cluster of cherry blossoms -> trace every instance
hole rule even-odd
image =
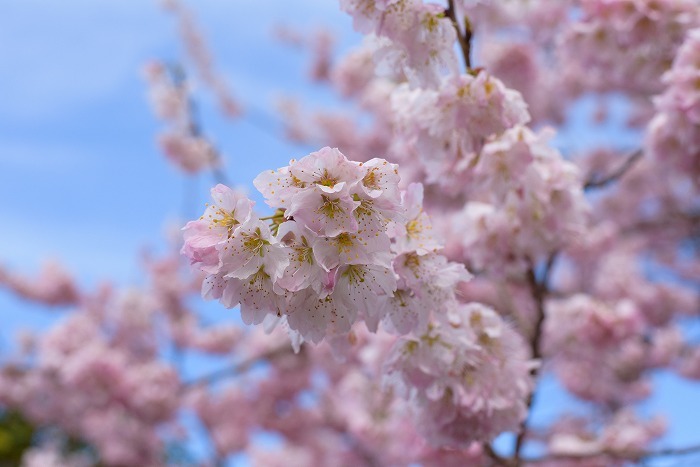
[[[610,303],[599,301],[588,295],[580,294],[567,299],[551,303],[547,310],[547,322],[545,328],[545,351],[551,358],[555,372],[568,390],[582,399],[611,404],[623,404],[637,401],[649,396],[651,382],[642,375],[647,370],[668,365],[678,354],[682,340],[677,328],[651,330],[647,328],[644,317],[634,302],[628,299]]]
[[[671,69],[662,77],[667,90],[654,101],[659,112],[649,124],[649,145],[654,156],[662,166],[667,161],[672,170],[688,174],[694,184],[700,184],[700,29],[694,29],[688,33],[685,41],[679,49]]]
[[[456,296],[456,285],[470,277],[463,265],[450,262],[436,251],[442,246],[434,236],[431,221],[422,208],[422,186],[413,184],[401,193],[397,167],[379,158],[361,164],[348,161],[338,150],[326,147],[278,170],[263,172],[254,181],[270,206],[278,210],[275,215],[261,219],[252,212],[253,202],[221,184],[212,189],[213,202],[200,219],[186,224],[183,253],[208,275],[204,282],[203,296],[217,299],[228,308],[240,305],[243,322],[273,326],[281,320],[304,340],[317,343],[327,336],[340,354],[355,322],[362,320],[375,333],[380,322],[390,332],[415,335],[405,343],[397,342],[387,364],[389,373],[403,374],[403,395],[409,398],[421,433],[434,444],[468,448],[472,441],[488,441],[503,431],[516,429],[526,416],[526,400],[532,388],[528,353],[521,338],[494,311],[479,304],[461,305]]]
[[[490,441],[502,432],[515,430],[527,415],[527,398],[532,389],[531,364],[522,338],[493,310],[477,302],[460,306],[452,312],[450,321],[433,325],[422,336],[398,340],[386,362],[390,382],[402,393],[409,397],[417,413],[416,427],[425,438],[437,445],[467,448],[474,441]]]
[[[448,70],[456,74],[458,67],[457,57],[452,47],[456,40],[456,34],[450,19],[445,16],[444,7],[433,3],[424,3],[418,0],[384,0],[380,1],[362,0],[341,0],[340,8],[352,16],[355,29],[363,34],[376,34],[375,53],[376,59],[382,63],[382,69],[386,74],[396,76],[405,76],[406,80],[414,86],[425,87],[435,87],[439,85],[443,71]]]
[[[538,134],[524,127],[515,127],[485,145],[478,161],[473,169],[472,197],[457,214],[451,214],[452,244],[451,250],[461,255],[473,269],[502,273],[526,269],[531,258],[542,258],[578,240],[583,234],[587,226],[590,207],[583,194],[581,173],[575,165],[563,159],[560,153],[550,145],[551,133],[545,130]]]
[[[565,71],[571,74],[570,80],[580,82],[580,86],[598,91],[624,90],[636,97],[656,93],[662,89],[660,77],[667,70],[684,38],[687,30],[699,26],[700,13],[694,0],[669,0],[665,1],[651,0],[583,0],[581,4],[583,17],[572,25],[562,40],[560,54],[566,64]],[[650,41],[651,36],[656,40]]]
[[[475,76],[465,75],[445,80],[438,90],[426,89],[411,90],[404,86],[392,92],[392,110],[396,117],[397,137],[394,141],[397,147],[392,148],[392,154],[403,155],[400,160],[424,167],[426,182],[438,184],[450,193],[458,193],[470,188],[470,170],[478,163],[480,153],[490,137],[498,135],[507,129],[527,122],[529,118],[526,105],[518,92],[508,89],[497,79],[482,71]]]
[[[564,460],[568,456],[574,457],[581,456],[586,458],[586,465],[593,467],[615,465],[620,462],[615,460],[615,456],[606,453],[628,453],[628,458],[637,459],[646,446],[659,438],[666,430],[666,423],[659,417],[647,421],[639,419],[631,410],[621,410],[598,434],[587,425],[586,420],[578,418],[571,418],[563,420],[558,423],[557,430],[547,441],[548,446],[552,453],[563,458],[558,465],[582,465],[574,459],[568,462]]]
[[[109,465],[157,465],[160,461],[164,447],[157,428],[173,419],[180,403],[179,399],[180,379],[175,369],[166,362],[159,360],[150,327],[150,306],[140,297],[124,297],[112,311],[118,314],[110,318],[101,315],[104,311],[97,300],[106,300],[105,296],[97,298],[94,304],[85,304],[85,310],[74,314],[51,330],[36,343],[29,342],[28,355],[23,360],[33,359],[33,363],[29,369],[20,361],[4,366],[0,372],[0,401],[5,406],[19,411],[38,426],[53,426],[96,449],[101,459]]]
[[[422,210],[422,187],[412,184],[404,191],[399,190],[398,167],[380,158],[361,163],[349,161],[340,151],[326,147],[280,169],[262,172],[254,182],[270,206],[278,210],[272,217],[261,218],[253,213],[253,201],[220,184],[211,190],[213,202],[199,220],[189,222],[185,228],[184,254],[206,274],[203,293],[206,297],[219,299],[228,309],[241,304],[241,315],[245,323],[274,325],[281,318],[306,341],[319,342],[327,335],[347,334],[355,322],[362,319],[370,330],[376,330],[379,322],[401,333],[425,328],[431,312],[444,314],[446,305],[454,301],[454,285],[470,277],[463,266],[449,262],[436,252],[440,247],[428,217]]]
[[[43,267],[39,277],[24,277],[14,273],[0,265],[0,285],[12,291],[17,295],[29,300],[36,300],[51,305],[70,305],[78,303],[79,294],[74,278],[56,262],[47,262]]]

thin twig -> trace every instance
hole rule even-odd
[[[689,237],[696,235],[700,235],[700,211],[683,212],[681,211],[672,211],[665,216],[655,219],[644,219],[629,226],[622,229],[621,233],[624,235],[634,234],[639,232],[644,233],[657,230],[669,231],[672,229],[682,229],[681,233],[686,232]]]
[[[187,96],[186,129],[190,137],[198,139],[206,139],[209,143],[210,151],[211,173],[215,183],[220,183],[225,185],[229,185],[228,178],[222,169],[223,157],[216,147],[203,135],[199,108],[194,98],[187,90],[186,86],[187,76],[183,67],[176,63],[171,63],[168,68],[173,85],[181,89]]]
[[[346,441],[350,446],[353,452],[357,454],[364,461],[364,465],[368,467],[380,467],[381,463],[375,454],[357,437],[350,431],[344,421],[337,418],[332,414],[331,414],[326,417],[326,423],[328,427],[332,429]]]
[[[526,277],[532,296],[535,302],[536,312],[535,324],[530,342],[531,348],[531,355],[534,360],[540,360],[542,356],[540,345],[543,332],[543,326],[545,318],[544,302],[549,289],[549,280],[550,274],[557,256],[557,252],[553,252],[548,258],[546,263],[540,280],[537,279],[533,265],[528,269]],[[514,451],[514,466],[519,466],[521,462],[520,455],[528,429],[529,414],[534,403],[535,397],[535,390],[533,389],[527,400],[527,408],[528,414],[522,423],[516,439]],[[531,369],[531,375],[533,379],[537,378],[541,364]]]
[[[584,190],[603,188],[622,177],[626,173],[628,172],[643,155],[643,149],[638,149],[627,156],[624,162],[615,170],[606,176],[599,178],[595,176],[591,176],[584,184]]]
[[[272,360],[280,356],[288,354],[292,351],[290,345],[283,345],[233,365],[213,372],[190,381],[183,384],[182,391],[185,392],[197,387],[204,385],[209,385],[225,378],[242,374],[248,370],[254,365],[265,360]]]
[[[548,463],[557,460],[584,460],[602,456],[617,459],[638,460],[659,457],[666,457],[687,455],[689,454],[700,453],[700,444],[679,448],[664,448],[656,450],[642,450],[636,451],[632,450],[624,451],[604,450],[592,453],[578,454],[556,454],[533,458],[524,458],[523,461],[529,463]]]
[[[454,0],[448,0],[448,7],[445,12],[447,16],[451,21],[455,29],[466,67],[468,71],[472,71],[471,56],[471,42],[473,34],[471,25],[467,17],[464,18],[465,28],[464,32],[461,31],[459,23],[456,16],[456,11],[454,3]]]

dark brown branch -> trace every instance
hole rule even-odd
[[[665,457],[680,456],[697,453],[700,453],[700,444],[679,448],[664,448],[657,450],[649,450],[633,451],[635,450],[622,451],[604,450],[596,452],[583,454],[557,454],[534,458],[522,459],[529,464],[548,463],[557,460],[565,461],[566,460],[573,461],[590,459],[598,457],[606,457],[619,460],[638,460],[659,457]]]
[[[534,360],[541,360],[542,355],[541,350],[541,341],[545,316],[544,303],[549,290],[549,280],[550,274],[557,256],[557,252],[553,252],[548,258],[546,263],[540,280],[537,279],[533,265],[529,268],[526,275],[526,279],[535,303],[536,313],[535,323],[530,341],[531,355]],[[535,397],[535,389],[528,395],[527,404],[528,414],[522,423],[516,439],[514,451],[514,466],[519,466],[521,462],[520,455],[525,439],[527,435],[529,414],[534,403]],[[535,381],[538,376],[541,365],[534,367],[531,371],[531,375]]]
[[[603,188],[616,181],[629,171],[643,155],[643,149],[638,149],[626,157],[625,161],[615,170],[609,174],[601,178],[594,175],[589,177],[583,186],[584,190]]]
[[[448,7],[445,12],[447,16],[451,21],[456,31],[458,40],[462,53],[467,72],[472,70],[471,57],[471,42],[473,34],[472,28],[468,18],[464,17],[465,28],[464,32],[461,31],[459,23],[456,16],[456,11],[454,3],[454,0],[448,0]]]
[[[284,345],[247,359],[239,363],[213,372],[190,381],[183,384],[181,391],[185,392],[200,386],[214,383],[225,378],[239,375],[247,371],[253,366],[259,362],[273,360],[278,357],[289,354],[291,350],[290,345]]]
[[[496,453],[492,446],[488,443],[484,443],[483,448],[486,455],[493,461],[493,465],[504,467],[510,467],[510,459],[505,458]]]
[[[687,212],[677,211],[670,211],[667,215],[654,219],[643,219],[622,229],[621,233],[624,235],[639,233],[646,233],[654,231],[669,231],[673,229],[678,229],[678,232],[691,237],[694,235],[700,235],[700,212],[696,211]]]
[[[353,452],[359,456],[363,461],[366,467],[380,467],[382,464],[374,453],[357,437],[350,431],[345,422],[331,414],[327,415],[325,420],[328,427],[332,429],[346,441],[350,446]]]

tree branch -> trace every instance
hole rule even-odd
[[[213,372],[184,383],[181,389],[182,392],[186,392],[199,386],[205,385],[209,385],[220,380],[228,377],[240,375],[250,369],[255,364],[265,360],[273,360],[276,358],[290,353],[291,349],[289,345],[284,345],[270,350],[261,354],[247,359],[232,366],[217,370]]]
[[[339,420],[331,419],[327,419],[326,421],[329,427],[333,429],[338,434],[349,444],[354,453],[355,453],[363,460],[365,467],[380,467],[381,463],[372,451],[365,446],[347,427],[344,423]]]
[[[459,43],[467,71],[472,71],[471,56],[471,42],[473,34],[471,24],[466,16],[464,19],[465,27],[464,33],[461,30],[456,15],[454,0],[448,0],[448,7],[445,12],[447,16],[451,21],[456,31]]]
[[[494,465],[505,467],[510,467],[510,459],[505,458],[499,455],[493,448],[489,443],[484,443],[483,446],[484,453],[492,460]]]
[[[638,149],[627,156],[624,162],[615,170],[602,178],[596,177],[595,174],[590,176],[583,186],[584,190],[603,188],[622,177],[626,173],[628,172],[643,155],[643,149]]]
[[[578,454],[557,454],[534,458],[529,458],[521,459],[525,462],[534,464],[551,462],[555,460],[569,460],[569,461],[590,459],[602,456],[620,460],[638,460],[659,457],[664,457],[679,456],[697,453],[700,453],[700,444],[679,448],[664,448],[656,450],[643,450],[639,451],[631,450],[624,451],[604,450],[592,453]]]
[[[541,351],[541,341],[544,321],[545,317],[544,302],[549,289],[549,280],[550,274],[557,256],[557,252],[553,252],[548,258],[545,264],[540,280],[538,280],[535,274],[534,265],[529,268],[526,275],[526,279],[535,303],[536,313],[535,324],[531,338],[530,343],[532,358],[535,360],[540,360],[542,356]],[[527,409],[528,413],[525,419],[522,423],[516,439],[514,450],[514,464],[516,467],[521,464],[520,454],[527,434],[529,415],[535,400],[535,390],[533,389],[527,400]],[[531,375],[535,381],[539,373],[540,366],[536,366],[531,371]]]
[[[205,139],[202,131],[201,120],[199,116],[199,109],[196,101],[186,88],[187,75],[183,67],[176,63],[170,63],[167,68],[173,85],[182,90],[187,95],[186,128],[190,137]],[[211,160],[211,172],[215,183],[219,183],[229,185],[228,179],[222,169],[223,157],[216,147],[207,139],[210,144],[211,152],[210,156]]]

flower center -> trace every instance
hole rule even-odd
[[[332,188],[334,187],[337,182],[338,184],[338,180],[337,178],[330,175],[327,169],[324,169],[323,173],[319,179],[316,183],[320,185]]]
[[[335,215],[340,213],[341,215],[344,211],[340,206],[340,199],[332,199],[322,194],[323,205],[316,211],[331,219],[334,219]]]
[[[243,243],[245,249],[254,255],[264,256],[264,246],[269,245],[269,241],[265,240],[262,236],[260,228],[256,228],[255,232],[252,234],[244,235],[245,239]]]
[[[211,220],[212,224],[217,227],[222,227],[227,229],[227,235],[230,239],[233,235],[233,231],[239,222],[235,217],[235,210],[229,211],[224,210],[223,208],[220,208],[215,212],[222,217],[220,218],[215,218]]]

